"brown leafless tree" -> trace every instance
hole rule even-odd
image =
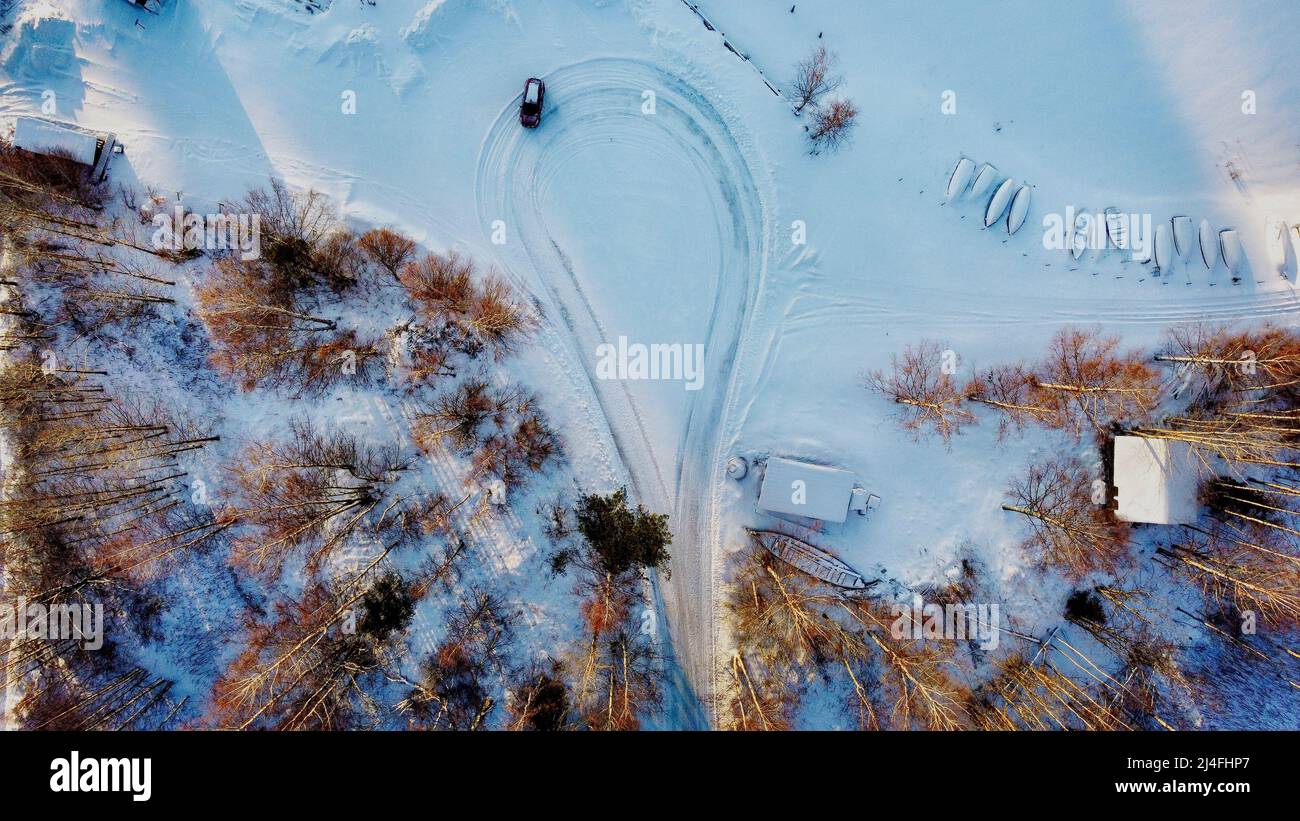
[[[792,92],[795,113],[799,114],[810,105],[815,107],[823,96],[836,90],[844,80],[834,72],[836,57],[824,47],[819,46],[808,57],[797,64],[795,77],[792,83]]]
[[[1056,334],[1050,344],[1047,356],[1038,369],[1037,389],[1054,404],[1056,424],[1080,435],[1086,427],[1102,433],[1113,419],[1133,424],[1143,421],[1154,408],[1159,388],[1158,374],[1135,352],[1121,353],[1117,351],[1119,343],[1118,337],[1103,337],[1093,330],[1067,327]]]
[[[835,152],[845,145],[850,139],[859,111],[855,103],[848,99],[835,99],[814,111],[808,134],[812,147],[811,153],[818,154],[824,151]]]
[[[1021,432],[1028,423],[1052,426],[1054,408],[1053,403],[1038,387],[1039,378],[1025,365],[993,366],[980,371],[963,387],[961,393],[967,400],[987,406],[999,412],[999,438],[1003,438],[1011,431]]]
[[[946,372],[943,345],[934,341],[926,341],[905,348],[902,354],[891,356],[891,369],[889,373],[878,370],[869,372],[864,379],[867,388],[881,394],[901,406],[898,416],[901,425],[918,436],[927,429],[939,434],[946,443],[966,425],[975,422],[975,417],[963,407],[964,397],[952,375]]]
[[[1009,490],[1014,502],[1002,505],[1004,510],[1018,513],[1026,517],[1030,531],[1022,548],[1041,565],[1058,569],[1075,578],[1097,571],[1114,572],[1127,558],[1131,535],[1129,527],[1115,518],[1111,510],[1093,497],[1093,481],[1082,465],[1073,460],[1053,460],[1031,466],[1026,477],[1013,481]]]
[[[342,434],[322,435],[306,419],[291,421],[288,440],[249,443],[238,462],[230,468],[237,490],[236,511],[244,525],[233,540],[234,562],[271,579],[278,578],[289,558],[305,556],[309,570],[317,567],[373,514],[379,524],[397,521],[385,515],[390,505],[414,504],[414,500],[393,497],[390,491],[399,474],[408,468],[410,459],[392,448],[373,449],[360,445],[354,438]]]
[[[400,283],[398,273],[412,257],[416,248],[416,243],[399,232],[385,228],[369,230],[358,239],[357,245],[365,255]]]

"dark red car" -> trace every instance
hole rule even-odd
[[[529,78],[525,84],[520,110],[520,121],[523,126],[529,128],[536,128],[540,123],[545,90],[545,86],[542,80],[537,78]]]

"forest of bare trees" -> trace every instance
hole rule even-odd
[[[0,264],[3,268],[3,360],[0,364],[0,435],[7,453],[0,498],[0,558],[5,568],[5,594],[48,612],[101,612],[102,646],[91,646],[86,634],[49,639],[20,635],[0,650],[0,677],[19,696],[14,713],[23,726],[42,729],[144,729],[172,726],[187,698],[172,696],[173,682],[133,662],[132,645],[149,639],[158,628],[162,607],[159,582],[171,569],[197,555],[221,550],[233,521],[221,511],[191,503],[185,461],[220,441],[204,425],[162,402],[114,392],[109,374],[58,348],[59,337],[95,334],[110,340],[153,316],[149,308],[174,302],[172,281],[140,266],[139,257],[157,260],[161,257],[104,214],[106,195],[74,165],[55,158],[38,158],[4,147],[0,152]],[[124,248],[135,254],[134,262],[119,256]]]
[[[932,435],[952,446],[953,438],[988,414],[997,419],[999,440],[1036,430],[1097,444],[1096,467],[1070,455],[1039,457],[1011,481],[1003,510],[1017,514],[1025,534],[1021,548],[1040,570],[1079,582],[1105,580],[1074,592],[1063,615],[1072,632],[1057,630],[1000,659],[997,675],[977,685],[964,700],[971,726],[987,729],[1173,729],[1199,726],[1202,708],[1232,700],[1228,689],[1244,680],[1233,671],[1252,667],[1257,681],[1295,688],[1295,632],[1300,616],[1300,479],[1296,472],[1300,334],[1268,324],[1246,329],[1203,324],[1175,326],[1155,353],[1121,350],[1119,338],[1070,327],[1056,333],[1041,360],[979,367],[962,383],[956,353],[940,342],[924,340],[893,356],[890,368],[866,374],[867,389],[897,404],[897,423],[917,436]],[[1110,438],[1119,433],[1186,446],[1200,485],[1201,518],[1196,523],[1139,531],[1118,519],[1103,470]],[[1188,667],[1186,639],[1178,632],[1188,626],[1221,649],[1216,677]],[[1170,604],[1157,591],[1172,587],[1192,588],[1204,602],[1196,611]]]
[[[0,672],[21,726],[38,729],[275,728],[562,729],[575,726],[567,685],[546,665],[519,662],[513,645],[517,606],[478,554],[494,509],[480,491],[488,478],[516,488],[560,461],[561,446],[533,392],[499,369],[534,327],[532,312],[505,281],[457,256],[426,254],[395,229],[351,230],[324,196],[273,181],[222,210],[258,216],[262,255],[245,256],[226,249],[156,247],[145,225],[161,198],[92,184],[77,164],[0,147],[0,443],[7,460],[0,495],[0,551],[6,595],[40,608],[102,607],[104,643],[25,636],[0,645]],[[363,389],[416,409],[411,430],[344,430],[315,403]],[[211,622],[204,636],[183,625],[196,679],[181,682],[151,671],[154,659],[139,649],[162,640],[167,625],[196,618]],[[261,426],[231,425],[217,409],[234,390],[272,397],[288,410]],[[439,637],[434,649],[412,656],[409,646],[414,631]],[[453,480],[430,480],[426,459],[452,466]],[[372,322],[397,308],[409,317],[390,328]],[[191,397],[166,393],[178,383],[197,389]]]
[[[845,710],[859,729],[961,729],[967,722],[963,711],[966,689],[955,674],[952,645],[897,638],[891,627],[895,619],[885,601],[845,595],[778,561],[759,546],[742,550],[736,576],[729,586],[726,610],[737,639],[735,653],[728,665],[729,686],[721,696],[719,715],[724,727],[740,730],[789,730],[807,684],[823,677],[833,679],[844,694]]]

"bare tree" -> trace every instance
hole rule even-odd
[[[534,328],[533,319],[516,299],[512,289],[502,280],[494,276],[486,279],[480,286],[466,313],[465,324],[490,349],[497,360],[512,352],[518,339]]]
[[[1293,557],[1265,553],[1242,544],[1231,534],[1197,532],[1189,530],[1184,538],[1157,549],[1157,556],[1175,571],[1195,584],[1208,599],[1239,612],[1253,611],[1262,622],[1282,627],[1293,626],[1300,622],[1300,566]]]
[[[1169,331],[1165,351],[1155,355],[1155,361],[1176,365],[1190,380],[1195,380],[1199,403],[1211,407],[1236,405],[1249,398],[1250,392],[1275,390],[1295,386],[1300,378],[1300,337],[1293,331],[1266,324],[1258,329],[1236,331],[1223,326],[1198,323],[1177,326]]]
[[[736,652],[727,668],[730,678],[728,692],[723,695],[725,709],[723,728],[744,731],[784,731],[792,728],[792,714],[795,703],[794,689],[765,672],[760,676],[752,674],[743,654]]]
[[[494,596],[482,591],[474,591],[461,601],[447,623],[447,638],[422,662],[420,681],[410,683],[410,694],[397,708],[410,714],[413,726],[422,729],[481,730],[495,705],[486,680],[489,674],[500,671],[501,649],[511,640],[513,617]]]
[[[1000,413],[999,438],[1005,437],[1010,430],[1021,431],[1030,422],[1051,426],[1054,412],[1053,402],[1038,387],[1038,377],[1025,365],[1008,365],[989,368],[978,372],[964,387],[961,392],[966,399],[994,409]]]
[[[275,286],[274,277],[268,276],[265,267],[256,262],[246,262],[231,257],[218,260],[211,275],[197,288],[198,312],[213,340],[212,362],[219,371],[238,378],[242,390],[251,390],[264,383],[277,384],[291,383],[302,374],[299,368],[304,357],[311,358],[319,355],[319,336],[335,330],[334,321],[311,315],[296,303],[292,291]]]
[[[507,729],[518,731],[556,731],[568,729],[572,726],[571,707],[568,690],[562,678],[563,673],[558,664],[553,664],[547,669],[534,668],[524,675],[522,683],[510,691],[507,708],[509,715]]]
[[[328,232],[318,243],[311,257],[312,266],[327,286],[336,292],[341,292],[361,283],[367,271],[367,256],[359,245],[357,236],[351,231],[345,228],[337,228]]]
[[[737,638],[738,654],[731,663],[731,685],[723,695],[724,713],[734,729],[780,729],[787,726],[797,699],[797,691],[808,670],[815,669],[825,676],[843,674],[850,689],[849,706],[863,729],[898,728],[956,729],[963,725],[963,689],[945,673],[950,661],[941,645],[924,645],[908,636],[900,638],[892,631],[893,618],[882,604],[862,599],[847,599],[820,582],[770,558],[767,553],[756,547],[742,556],[740,569],[728,592],[726,608]]]
[[[132,666],[124,670],[114,670],[96,675],[74,675],[64,671],[62,675],[37,674],[27,681],[21,697],[12,709],[24,729],[55,731],[136,730],[171,729],[177,711],[184,705],[185,698],[178,702],[167,699],[175,682],[150,674],[144,667]]]
[[[1027,516],[1031,532],[1022,547],[1042,566],[1057,568],[1076,579],[1094,571],[1113,572],[1126,559],[1131,536],[1128,526],[1117,520],[1106,505],[1093,498],[1093,483],[1084,467],[1075,460],[1054,460],[1030,466],[1027,476],[1012,483],[1010,492],[1015,502],[1002,505],[1002,509]]]
[[[324,195],[314,190],[294,191],[279,179],[272,179],[267,189],[252,189],[245,196],[241,207],[258,217],[261,234],[262,257],[277,276],[275,285],[291,290],[316,283],[322,272],[319,254],[328,237],[341,227],[337,214]]]
[[[811,153],[817,154],[824,150],[836,152],[847,143],[856,124],[856,118],[859,112],[855,103],[848,99],[837,99],[815,110],[808,136],[813,147]]]
[[[446,255],[429,254],[402,267],[398,278],[415,303],[421,319],[427,327],[434,328],[452,349],[474,357],[483,347],[491,350],[495,358],[500,359],[512,351],[516,341],[533,327],[533,319],[505,282],[492,275],[480,281],[474,263],[453,252]]]
[[[40,154],[23,150],[0,141],[0,198],[27,205],[43,207],[53,203],[97,210],[102,207],[105,197],[104,186],[93,181],[90,171],[85,165],[74,160],[70,154],[58,150]]]
[[[944,366],[944,349],[938,342],[924,341],[917,345],[906,347],[902,354],[891,356],[891,372],[887,374],[879,370],[869,372],[865,377],[865,384],[868,389],[882,394],[902,407],[898,417],[901,425],[918,436],[922,430],[930,429],[939,434],[945,443],[964,426],[975,422],[975,417],[962,406],[964,398],[955,381]]]
[[[863,635],[883,670],[882,683],[892,698],[891,713],[893,726],[902,729],[954,730],[963,728],[964,718],[961,706],[966,696],[963,689],[945,672],[952,662],[938,646],[895,635],[891,628],[893,618],[882,605],[860,598],[845,600],[840,605],[863,630]]]
[[[385,709],[371,694],[375,681],[395,676],[397,664],[391,648],[410,618],[410,599],[397,608],[401,611],[380,630],[346,626],[356,621],[356,611],[375,599],[377,582],[368,585],[353,582],[339,585],[311,582],[301,597],[280,601],[269,619],[247,618],[244,647],[223,672],[214,687],[210,719],[218,726],[231,729],[334,730],[377,727]]]
[[[797,64],[795,77],[792,83],[794,102],[794,110],[797,115],[810,105],[815,106],[822,97],[838,88],[844,79],[834,73],[836,57],[824,47],[819,46],[808,57]]]
[[[1104,434],[1109,421],[1121,420],[1133,423],[1143,421],[1154,407],[1159,387],[1157,374],[1136,352],[1118,353],[1119,338],[1101,336],[1095,331],[1077,328],[1064,328],[1054,336],[1046,358],[1038,370],[1037,390],[1053,402],[1057,424],[1080,435],[1086,426]]]
[[[279,577],[288,558],[305,554],[309,571],[317,567],[375,511],[383,512],[374,527],[382,528],[400,521],[389,513],[392,507],[413,505],[415,500],[391,497],[390,490],[399,473],[407,469],[410,460],[392,448],[370,449],[343,434],[323,435],[304,419],[290,423],[290,435],[285,442],[254,442],[246,447],[239,462],[231,468],[238,491],[237,511],[245,526],[232,542],[235,562],[271,579]]]
[[[472,261],[463,258],[454,251],[446,255],[430,254],[405,264],[399,271],[399,280],[413,300],[423,319],[430,322],[466,314],[473,299],[476,270]]]
[[[1300,432],[1300,409],[1271,411],[1264,410],[1225,410],[1215,414],[1197,416],[1181,415],[1167,417],[1159,424],[1142,425],[1131,430],[1131,434],[1145,438],[1185,442],[1209,469],[1214,469],[1217,459],[1240,468],[1258,466],[1267,469],[1284,469],[1296,464],[1297,436]]]
[[[999,661],[997,677],[985,684],[970,702],[967,711],[977,728],[987,730],[1054,730],[1058,729],[1121,730],[1133,729],[1115,703],[1108,681],[1096,682],[1096,672],[1090,669],[1083,675],[1076,668],[1089,666],[1082,656],[1060,654],[1061,666],[1053,661],[1057,656],[1054,645],[1049,645],[1049,657],[1029,659],[1018,653]],[[1085,683],[1079,683],[1072,674],[1079,674]]]
[[[398,273],[415,252],[416,246],[415,242],[398,232],[385,228],[371,229],[361,236],[357,243],[361,251],[372,261],[376,263],[400,283]]]
[[[473,476],[495,475],[508,486],[520,486],[530,474],[540,472],[560,451],[560,442],[539,409],[536,397],[518,385],[492,387],[482,378],[464,380],[453,391],[442,394],[418,413],[413,423],[413,435],[418,445],[425,450],[444,442],[461,453],[472,456]]]

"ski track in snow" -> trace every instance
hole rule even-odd
[[[549,87],[544,124],[534,132],[520,127],[517,117],[518,97],[505,107],[483,141],[476,186],[480,222],[490,237],[494,220],[505,220],[511,241],[494,247],[499,265],[520,285],[539,297],[550,321],[563,323],[567,335],[548,334],[554,357],[571,373],[585,375],[587,392],[603,415],[634,493],[653,510],[672,510],[673,549],[670,579],[657,586],[674,637],[673,652],[704,715],[683,715],[689,725],[711,722],[717,684],[716,549],[720,533],[717,492],[723,454],[720,438],[734,386],[733,360],[762,275],[764,226],[763,205],[745,157],[720,114],[690,84],[648,63],[618,58],[596,58],[560,68],[544,77]],[[541,198],[560,156],[609,139],[640,141],[647,150],[670,150],[691,166],[709,185],[718,236],[722,238],[721,268],[713,279],[712,308],[705,333],[706,389],[690,393],[686,422],[671,452],[652,440],[628,382],[597,380],[594,371],[596,346],[609,339],[568,257],[547,228]],[[658,111],[649,117],[640,112],[643,89],[655,89]],[[689,702],[673,705],[690,714]]]
[[[915,321],[937,326],[943,325],[964,327],[1046,325],[1077,323],[1110,325],[1171,324],[1200,321],[1230,323],[1239,320],[1275,318],[1300,311],[1300,298],[1291,290],[1228,298],[1215,302],[1201,297],[1146,303],[1130,299],[1082,299],[1062,297],[1020,297],[1016,303],[1009,303],[1004,296],[962,294],[934,291],[923,294],[932,300],[930,304],[902,305],[897,293],[879,296],[830,295],[811,292],[803,292],[795,302],[813,302],[813,307],[788,312],[789,327],[851,316],[857,325],[881,325]]]

